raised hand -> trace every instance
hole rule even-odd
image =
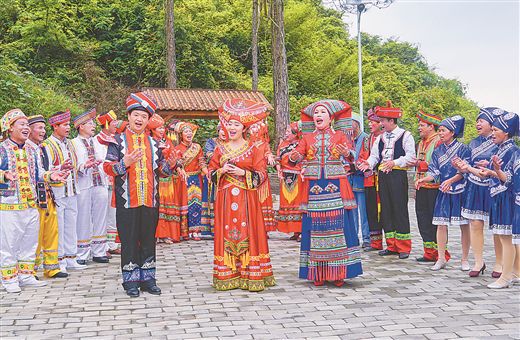
[[[339,153],[345,157],[348,157],[350,154],[350,148],[346,145],[341,144],[337,144],[336,147]]]
[[[503,160],[501,159],[496,155],[494,155],[491,160],[492,160],[493,167],[496,172],[500,171],[502,167],[503,163]]]
[[[135,150],[128,154],[123,157],[123,160],[126,167],[128,167],[140,160],[143,155],[143,151],[142,153],[141,149],[135,149]]]
[[[276,163],[276,157],[274,155],[270,154],[268,154],[267,157],[267,161],[269,166],[274,166]]]

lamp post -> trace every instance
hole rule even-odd
[[[357,13],[357,29],[358,51],[358,72],[359,94],[359,113],[363,118],[364,114],[363,109],[362,70],[362,55],[361,32],[360,28],[361,20],[361,15],[371,7],[374,6],[378,8],[385,8],[389,6],[394,0],[333,0],[339,7],[341,9],[350,13]],[[364,122],[362,120],[361,125],[362,130],[363,128]]]

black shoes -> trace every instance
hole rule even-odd
[[[70,275],[67,273],[66,273],[59,271],[61,272],[58,272],[54,275],[49,278],[66,278]]]
[[[432,263],[436,262],[435,260],[426,258],[423,256],[424,257],[420,257],[416,258],[416,261],[422,263]]]
[[[377,253],[381,256],[387,256],[394,255],[398,255],[398,252],[391,251],[387,249],[383,250],[382,250]]]
[[[141,291],[143,292],[147,292],[153,295],[160,295],[161,293],[161,289],[156,285],[152,285],[154,286],[145,287],[141,287]]]
[[[399,259],[407,259],[409,257],[409,253],[399,253]]]
[[[80,259],[76,260],[76,262],[80,265],[84,266],[88,263],[87,262],[86,260],[78,260]]]
[[[138,289],[137,287],[133,287],[131,288],[130,288],[126,290],[126,294],[131,297],[139,297],[140,294]]]
[[[107,256],[103,256],[101,257],[93,257],[93,262],[102,263],[109,263],[109,258]]]

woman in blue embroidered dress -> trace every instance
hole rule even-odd
[[[432,155],[432,161],[430,162],[426,176],[416,181],[416,188],[420,187],[423,182],[429,182],[434,180],[441,183],[435,205],[433,219],[433,224],[438,226],[437,231],[438,252],[441,254],[445,253],[448,237],[448,225],[460,226],[461,231],[462,257],[461,263],[467,260],[469,252],[470,240],[468,221],[461,216],[462,194],[466,185],[466,180],[457,170],[452,164],[452,160],[457,157],[463,160],[468,161],[470,157],[470,152],[467,146],[457,140],[456,138],[462,137],[464,129],[464,118],[460,116],[456,116],[442,120],[438,130],[442,144],[435,149]],[[439,257],[431,270],[437,271],[446,267],[447,260],[443,257]]]
[[[490,227],[494,235],[498,235],[502,248],[502,274],[495,282],[488,285],[488,288],[497,289],[509,287],[512,283],[514,272],[514,263],[519,264],[518,255],[512,241],[512,234],[514,215],[514,207],[513,188],[511,184],[511,180],[501,181],[497,173],[503,164],[509,164],[518,150],[513,139],[519,133],[519,116],[515,113],[506,113],[499,116],[494,120],[492,136],[494,143],[498,145],[498,151],[492,158],[492,164],[487,168],[482,168],[481,173],[481,177],[490,177],[490,184],[491,206],[489,219],[490,223]],[[517,270],[515,274],[519,274]]]
[[[331,127],[331,120],[335,119],[335,126],[339,128],[351,128],[351,107],[346,103],[334,100],[323,100],[310,105],[301,112],[302,130],[306,132],[296,148],[289,156],[289,161],[295,164],[303,160],[302,174],[304,179],[302,203],[302,230],[299,277],[313,281],[316,286],[321,286],[326,281],[333,281],[338,288],[344,284],[344,279],[353,278],[362,274],[362,270],[358,238],[354,222],[352,209],[356,208],[355,198],[347,178],[346,166],[353,160],[353,155],[351,139],[343,131],[335,130]]]
[[[470,162],[466,163],[457,158],[454,162],[455,167],[462,173],[468,173],[467,178],[468,179],[463,201],[462,216],[470,221],[471,247],[475,261],[473,268],[469,273],[469,277],[476,277],[483,273],[486,268],[483,257],[484,241],[484,223],[489,223],[490,196],[489,189],[489,179],[479,177],[478,173],[480,172],[479,166],[487,167],[492,155],[496,153],[497,147],[491,137],[492,129],[491,125],[498,114],[502,114],[504,111],[494,107],[489,107],[485,108],[481,108],[476,123],[476,127],[478,136],[470,142],[468,146],[471,152]],[[498,278],[501,273],[502,253],[501,244],[497,236],[494,237],[495,261],[495,265],[493,269],[492,276]]]

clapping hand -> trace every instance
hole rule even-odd
[[[64,183],[66,182],[69,175],[70,175],[70,171],[66,170],[68,171],[55,171],[51,173],[50,178],[53,182],[59,182]]]
[[[494,155],[491,160],[492,160],[493,167],[496,172],[500,171],[502,167],[503,163],[503,160],[501,159],[496,155]]]
[[[336,147],[339,153],[345,157],[348,157],[350,154],[350,149],[347,145],[341,144],[337,144]]]
[[[16,170],[9,170],[4,172],[4,178],[8,180],[9,181],[16,182],[18,179],[18,172],[17,174]]]
[[[391,160],[390,161],[386,161],[381,163],[381,165],[380,170],[386,173],[387,173],[391,172],[394,166],[395,166],[395,162]]]
[[[358,161],[357,166],[357,168],[361,171],[365,171],[370,170],[370,167],[367,161],[365,160],[361,160],[363,161]]]
[[[267,162],[269,166],[274,166],[276,163],[276,157],[272,154],[268,154],[267,158]]]
[[[227,172],[232,175],[239,176],[244,176],[246,173],[246,171],[232,164],[227,163],[224,167],[227,167],[226,173]]]
[[[73,169],[73,167],[71,159],[70,158],[66,160],[61,164],[59,170],[64,171],[68,171]]]
[[[452,181],[450,180],[446,180],[440,184],[439,190],[443,192],[444,193],[448,192],[451,188],[452,184]]]

